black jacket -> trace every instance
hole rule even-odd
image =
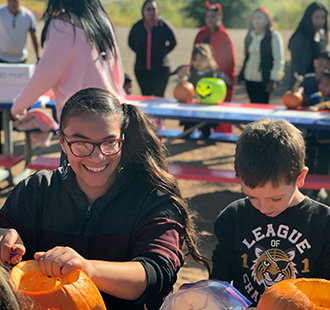
[[[151,68],[147,68],[148,46],[148,26],[144,23],[143,19],[134,24],[129,34],[128,44],[132,50],[136,53],[136,57],[135,70],[145,70],[156,69],[162,67],[169,67],[170,65],[169,59],[167,55],[175,47],[177,43],[173,28],[171,24],[167,21],[161,18],[160,18],[153,28],[151,30],[151,51],[150,58]]]

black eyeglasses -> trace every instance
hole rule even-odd
[[[76,141],[68,142],[64,134],[65,133],[61,133],[62,136],[65,141],[68,145],[72,154],[77,157],[86,157],[92,154],[96,146],[97,147],[98,147],[102,154],[106,156],[110,156],[115,155],[121,151],[124,141],[124,139],[108,139],[97,143],[82,141]]]
[[[156,8],[153,8],[149,7],[145,10],[150,11],[156,11]]]

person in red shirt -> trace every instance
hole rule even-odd
[[[232,86],[234,86],[235,82],[235,52],[233,43],[231,38],[222,23],[223,15],[221,4],[217,3],[213,5],[210,5],[209,1],[205,1],[206,10],[205,23],[206,25],[202,27],[196,37],[194,42],[194,46],[200,43],[209,43],[212,49],[213,56],[218,66],[218,70],[222,72],[229,77],[232,83]],[[231,101],[233,93],[233,87],[232,90],[228,89],[227,94],[225,101]]]
[[[223,13],[221,5],[218,3],[211,5],[209,1],[205,1],[206,12],[205,21],[206,25],[201,28],[194,41],[194,47],[196,44],[205,43],[210,44],[213,56],[218,66],[218,70],[224,73],[231,80],[232,88],[227,90],[227,95],[224,101],[231,101],[234,90],[235,80],[235,52],[233,43],[231,38],[222,23]],[[222,123],[216,127],[215,131],[222,132],[231,132],[231,124]]]

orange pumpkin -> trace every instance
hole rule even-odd
[[[20,263],[13,268],[11,272],[9,281],[15,291],[24,295],[34,303],[33,309],[34,308],[42,310],[47,309],[56,310],[65,309],[102,310],[106,309],[103,299],[98,289],[89,277],[85,273],[78,269],[74,270],[64,278],[48,277],[43,275],[40,270],[38,261],[32,260],[28,260]]]
[[[178,83],[174,89],[173,94],[176,99],[180,102],[186,102],[190,100],[194,97],[195,91],[193,84],[187,81]]]
[[[287,91],[283,96],[282,98],[283,102],[284,105],[291,109],[294,109],[301,105],[303,101],[303,97],[301,93],[299,92],[295,92]]]
[[[290,279],[284,280],[275,284],[266,290],[262,295],[257,306],[257,310],[323,310],[330,309],[330,281],[322,279],[306,278],[299,278],[297,279]]]

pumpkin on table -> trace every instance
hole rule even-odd
[[[283,102],[284,105],[291,109],[294,109],[301,105],[303,101],[303,96],[300,92],[296,91],[296,92],[287,91],[283,96],[282,98]]]
[[[187,102],[191,100],[194,97],[195,91],[193,84],[186,80],[187,79],[182,79],[176,86],[174,89],[173,94],[176,99],[180,102]]]
[[[262,295],[257,306],[257,310],[323,310],[330,309],[330,281],[322,279],[308,278],[299,278],[297,279],[290,279],[284,280],[275,284],[266,290]]]
[[[68,309],[72,310],[76,309],[91,310],[105,310],[106,308],[101,295],[98,289],[89,277],[82,271],[78,269],[74,270],[68,275],[63,278],[49,277],[43,275],[40,270],[38,261],[32,260],[24,261],[15,266],[11,271],[9,281],[15,291],[25,296],[34,303],[34,308],[44,310],[48,309],[55,310],[64,310]]]

